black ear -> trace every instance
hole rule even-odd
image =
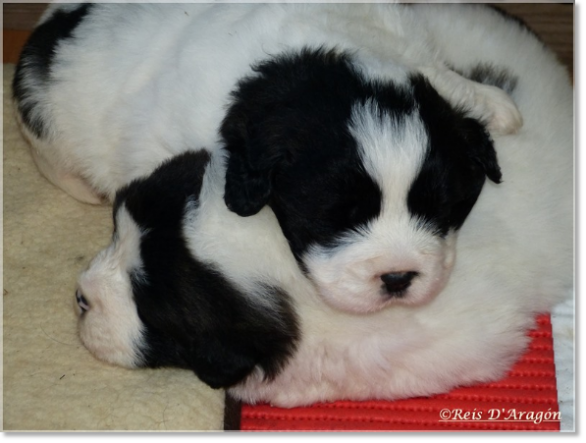
[[[433,139],[442,140],[449,146],[454,142],[464,142],[461,146],[463,155],[472,161],[473,166],[479,168],[493,182],[500,183],[502,177],[492,139],[484,125],[476,119],[466,116],[466,109],[456,110],[444,99],[438,93],[423,76],[414,76],[412,80],[414,87],[414,94],[420,105],[420,112],[424,121],[430,122]],[[446,138],[455,133],[458,140]]]
[[[229,210],[239,215],[244,217],[253,215],[257,213],[268,203],[271,193],[272,188],[271,177],[271,169],[255,170],[244,157],[241,153],[232,153],[229,158],[227,167],[224,200]]]
[[[497,184],[501,182],[502,176],[496,153],[492,139],[483,125],[475,119],[469,118],[465,118],[462,127],[467,151],[471,159],[483,169],[487,177],[492,181]]]
[[[241,216],[251,216],[260,211],[269,201],[272,189],[272,181],[274,169],[281,162],[285,148],[279,139],[282,134],[281,125],[273,123],[249,102],[238,102],[230,109],[221,125],[220,133],[224,142],[224,146],[229,154],[227,166],[224,199],[227,206],[231,211]]]
[[[230,310],[239,304],[238,300],[232,300],[229,307],[224,307],[222,323],[206,332],[198,333],[191,344],[189,352],[189,365],[200,379],[213,388],[229,387],[242,381],[258,366],[266,379],[272,379],[279,373],[295,350],[300,334],[296,315],[287,293],[276,287],[266,286],[262,291],[267,291],[274,303],[273,310],[268,314],[259,310],[254,306],[245,303],[237,307],[236,315],[228,315]]]
[[[224,337],[216,335],[208,335],[201,337],[191,350],[191,366],[196,375],[206,384],[215,389],[229,387],[243,380],[254,368],[257,363],[259,358],[254,351],[235,337]]]

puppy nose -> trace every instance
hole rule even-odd
[[[86,312],[90,309],[90,306],[85,297],[81,292],[81,291],[77,290],[76,293],[76,298],[77,304],[80,310],[79,313],[80,315],[85,313]]]
[[[405,291],[410,286],[412,281],[418,274],[417,272],[413,271],[409,271],[405,272],[397,272],[384,274],[380,277],[384,284],[383,287],[389,295],[394,296],[401,296],[403,291]]]

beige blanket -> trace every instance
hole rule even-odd
[[[4,64],[3,157],[4,164],[3,213],[3,283],[3,395],[3,429],[11,430],[221,430],[223,425],[224,392],[209,389],[187,370],[129,370],[113,367],[96,360],[85,350],[77,336],[74,297],[76,278],[96,253],[109,242],[112,228],[110,208],[89,206],[79,203],[46,181],[37,171],[13,118],[10,85],[15,66]]]

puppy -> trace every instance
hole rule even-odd
[[[265,401],[288,407],[338,399],[399,398],[444,392],[455,386],[500,378],[523,351],[535,313],[548,310],[572,288],[572,91],[565,71],[528,31],[491,10],[472,6],[423,6],[398,9],[421,19],[449,65],[465,76],[507,89],[523,114],[524,128],[513,136],[488,136],[483,120],[454,104],[429,77],[418,70],[366,57],[355,51],[325,46],[323,36],[342,35],[329,28],[311,43],[293,32],[303,45],[261,56],[238,75],[218,68],[213,81],[226,81],[225,109],[210,107],[207,115],[193,93],[167,94],[171,89],[154,89],[153,79],[179,81],[183,77],[158,71],[162,59],[143,60],[138,75],[125,83],[125,101],[106,93],[103,98],[121,105],[102,115],[112,124],[111,132],[92,132],[112,141],[99,148],[88,133],[87,145],[68,145],[72,157],[88,149],[85,183],[100,183],[99,172],[107,177],[99,191],[109,196],[122,186],[115,203],[115,232],[111,243],[80,277],[76,300],[82,341],[97,358],[127,367],[176,366],[191,369],[210,386],[229,388],[233,395],[247,402]],[[316,276],[329,267],[342,270],[340,279],[353,278],[359,294],[347,297],[344,289],[328,291]],[[442,292],[412,300],[418,285],[435,266],[444,267],[428,290]],[[232,36],[248,43],[259,22],[245,20],[236,25]],[[204,7],[208,22],[240,16],[238,10]],[[265,26],[273,26],[281,9],[247,6],[250,17],[272,17]],[[171,37],[158,43],[164,60],[178,56]],[[284,82],[251,103],[248,95],[273,84],[280,73]],[[60,47],[72,62],[77,56],[75,41],[81,31]],[[395,275],[384,281],[377,267],[381,258],[402,267],[383,271]],[[288,90],[308,83],[288,81],[304,72],[318,87]],[[387,228],[393,249],[377,249],[376,241]],[[59,134],[63,106],[46,127]],[[107,152],[118,160],[111,169],[96,153]],[[208,50],[200,60],[200,70],[219,53]],[[159,103],[160,107],[126,107],[130,103]],[[236,59],[251,61],[250,53],[233,51]],[[58,86],[74,85],[76,72]],[[111,25],[121,14],[100,17]],[[426,241],[436,258],[425,259]],[[173,103],[178,111],[166,114]],[[465,35],[467,46],[457,45]],[[344,216],[337,226],[336,213]]]
[[[437,295],[445,285],[454,263],[456,234],[476,201],[486,177],[497,184],[501,176],[488,128],[496,134],[517,130],[522,121],[516,106],[500,86],[471,81],[447,67],[439,47],[425,31],[430,19],[406,5],[178,5],[68,4],[49,8],[24,50],[13,81],[18,113],[38,167],[47,178],[83,202],[112,201],[116,191],[129,182],[152,172],[163,160],[187,150],[217,146],[226,147],[231,154],[226,192],[228,208],[247,217],[268,203],[275,212],[297,261],[331,305],[351,312],[373,312],[394,303],[423,304]]]
[[[221,190],[214,182],[220,179],[218,160],[212,162],[207,150],[182,154],[166,162],[147,178],[134,181],[119,192],[114,204],[114,232],[111,245],[100,253],[80,276],[76,299],[82,343],[97,357],[108,362],[128,367],[143,366],[174,366],[193,369],[200,379],[215,388],[230,386],[240,381],[257,366],[268,379],[276,374],[293,351],[299,338],[298,318],[289,295],[281,288],[279,278],[263,268],[287,275],[287,248],[276,226],[270,226],[271,214],[268,210],[256,220],[241,223],[238,216],[229,212],[216,195]],[[216,261],[199,259],[199,249],[216,248],[218,239],[225,243],[218,248]],[[224,239],[207,236],[209,222],[226,230]],[[248,243],[262,243],[269,253],[256,256]],[[238,268],[232,273],[225,272],[226,266]]]

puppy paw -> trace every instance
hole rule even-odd
[[[501,135],[515,133],[523,126],[523,117],[510,96],[500,88],[476,82],[466,78],[451,70],[432,67],[424,67],[419,69],[440,94],[454,106],[461,107],[469,112],[471,116],[483,122],[491,132]]]
[[[480,84],[473,85],[477,90],[475,94],[476,98],[472,104],[471,108],[474,114],[480,119],[485,122],[489,131],[502,135],[511,134],[516,132],[523,126],[523,119],[521,114],[517,107],[507,93],[497,87]]]

